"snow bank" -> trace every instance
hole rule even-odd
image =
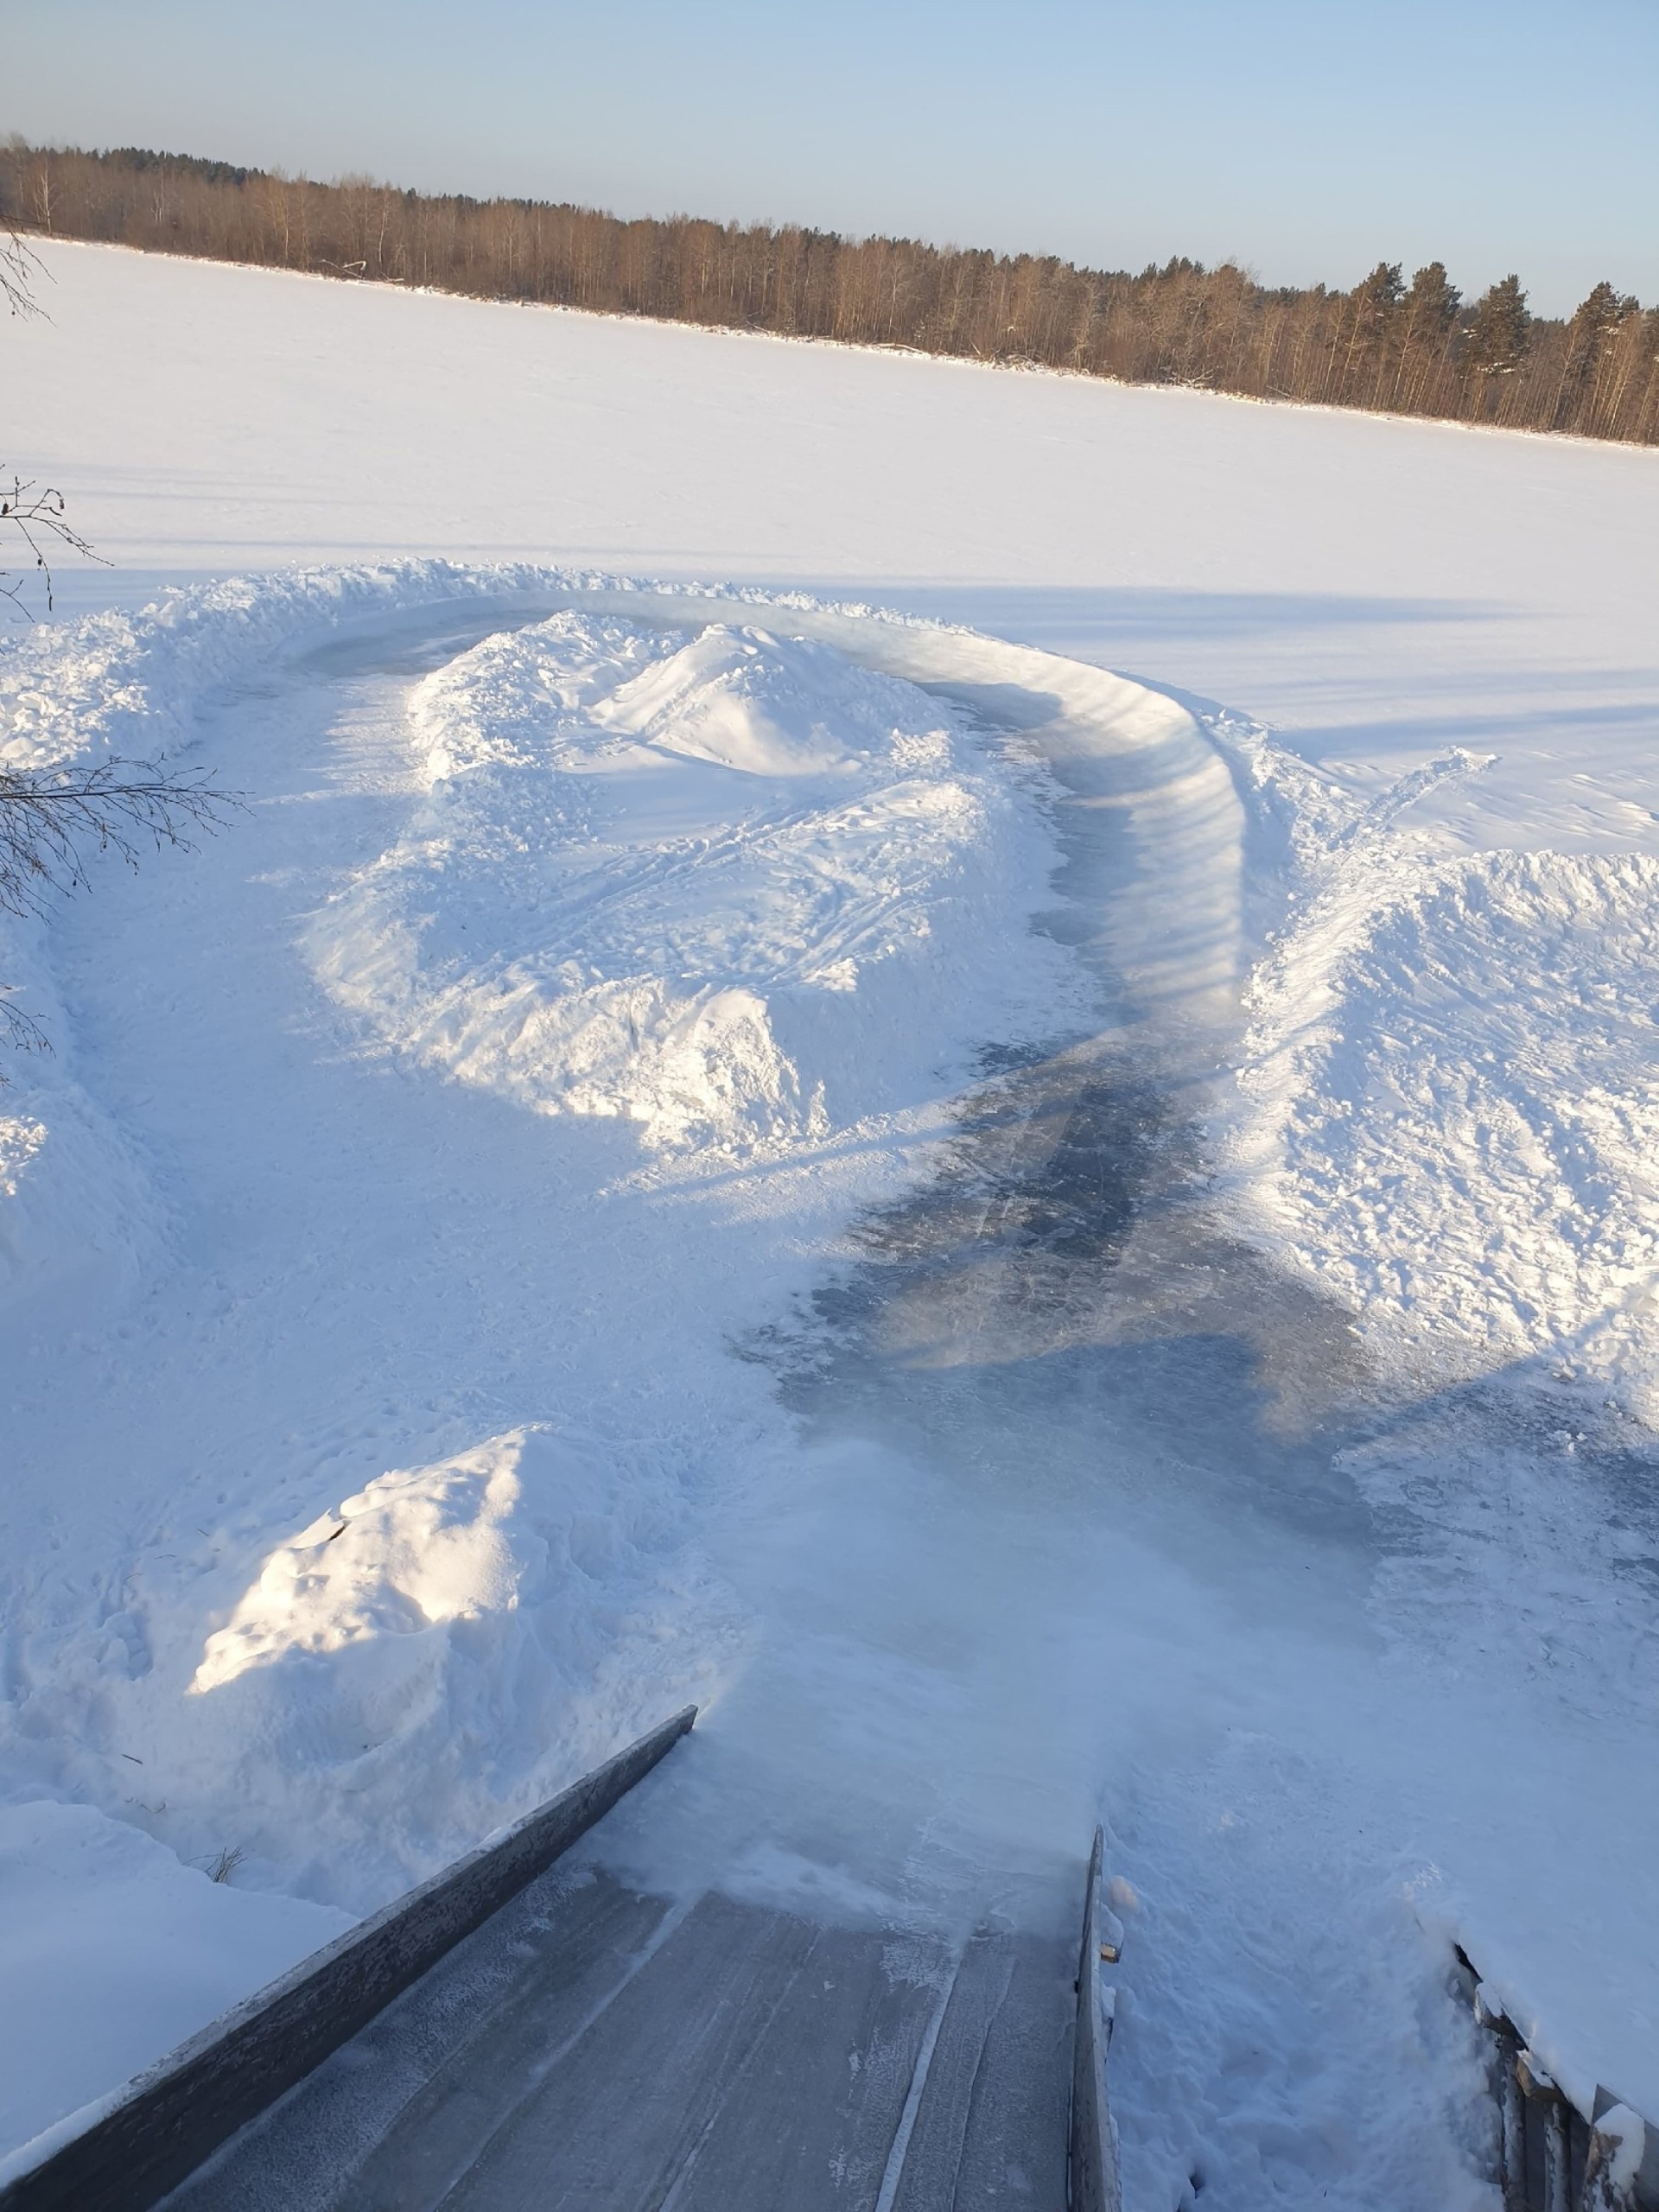
[[[160,1217],[141,1169],[112,1122],[75,1078],[73,1046],[66,1043],[61,1005],[40,982],[38,964],[28,958],[29,927],[7,931],[0,917],[0,957],[14,976],[34,967],[37,980],[30,999],[50,1050],[11,1060],[7,1087],[0,1092],[0,1316],[29,1332],[86,1324],[137,1288],[146,1250],[152,1249],[161,1231]]]
[[[1453,855],[1410,826],[1407,810],[1421,798],[1484,764],[1453,753],[1367,804],[1345,798],[1264,738],[1233,733],[1262,798],[1288,830],[1290,904],[1284,925],[1250,983],[1240,1087],[1246,1110],[1234,1134],[1235,1156],[1251,1179],[1253,1217],[1280,1256],[1351,1305],[1378,1356],[1453,1381],[1539,1357],[1558,1373],[1616,1383],[1646,1419],[1659,1412],[1652,1303],[1659,1244],[1659,863],[1649,856],[1504,851]]]
[[[816,1141],[932,1088],[937,1059],[950,1049],[960,990],[1000,964],[976,883],[1031,874],[1030,831],[1005,785],[971,759],[934,702],[912,685],[855,667],[830,645],[715,623],[693,637],[569,611],[461,654],[412,693],[410,743],[429,796],[398,842],[330,903],[313,934],[314,960],[327,987],[399,1050],[537,1111],[631,1118],[652,1148],[734,1154]]]
[[[38,1801],[0,1808],[0,1969],[7,1999],[0,2012],[0,2145],[23,2144],[66,2113],[100,2096],[352,1924],[348,1915],[284,1897],[247,1893],[186,1865],[137,1829],[87,1807]]]
[[[257,580],[237,578],[174,594],[141,614],[105,612],[61,627],[39,627],[8,637],[0,655],[0,770],[38,772],[122,758],[200,762],[201,732],[196,719],[205,699],[264,654],[380,607],[512,588],[517,573],[467,571],[444,563],[406,563],[381,569],[316,570]],[[8,1054],[0,1120],[0,1303],[35,1327],[88,1320],[133,1290],[164,1229],[142,1161],[81,1081],[74,1033],[54,976],[42,921],[0,914],[0,976],[19,1013],[35,1025],[46,1049],[27,1056]]]
[[[429,1626],[515,1610],[526,1566],[523,1535],[513,1529],[514,1510],[524,1495],[519,1469],[526,1440],[522,1434],[498,1440],[431,1469],[385,1474],[340,1505],[338,1519],[323,1518],[275,1552],[226,1627],[210,1636],[191,1687],[199,1694],[234,1680],[251,1668],[277,1662],[290,1653],[333,1651],[352,1643],[416,1633]]]
[[[330,1886],[350,1885],[353,1863],[422,1865],[538,1801],[549,1751],[569,1735],[574,1713],[605,1713],[686,1659],[683,1511],[672,1459],[646,1445],[527,1427],[419,1468],[388,1471],[271,1549],[223,1623],[196,1641],[200,1657],[183,1689],[194,1709],[187,1725],[158,1713],[168,1737],[170,1785],[204,1804],[234,1802],[238,1834],[270,1862],[333,1868]]]
[[[1122,2144],[1125,2205],[1198,2212],[1206,2200],[1243,2212],[1270,2207],[1372,2206],[1435,2212],[1493,2212],[1486,2052],[1471,2015],[1457,2003],[1439,2003],[1447,1948],[1419,1923],[1414,1891],[1425,1879],[1379,1849],[1364,1818],[1332,1821],[1330,1769],[1298,1759],[1269,1735],[1240,1730],[1226,1739],[1199,1780],[1175,1760],[1147,1776],[1144,1797],[1107,1853],[1127,1933],[1109,2074]]]

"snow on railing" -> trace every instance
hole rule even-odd
[[[1499,2118],[1497,2179],[1506,2212],[1659,2212],[1659,2128],[1643,2120],[1612,2092],[1598,2084],[1589,2113],[1582,2112],[1537,2058],[1503,2005],[1482,1980],[1470,1956],[1459,1946],[1454,1983],[1492,2039],[1491,2082]]]
[[[1107,2098],[1104,2068],[1114,2016],[1107,2002],[1116,1992],[1103,1989],[1099,1971],[1102,1962],[1116,1963],[1122,1942],[1122,1927],[1102,1904],[1100,1896],[1103,1835],[1096,1827],[1089,1866],[1078,1974],[1068,2163],[1068,2196],[1071,2212],[1122,2212],[1116,2133]]]

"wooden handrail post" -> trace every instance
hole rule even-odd
[[[1068,2165],[1068,2194],[1071,2212],[1121,2212],[1121,2191],[1116,2135],[1107,2097],[1104,2067],[1108,2033],[1102,2010],[1100,1970],[1102,1952],[1100,1891],[1103,1845],[1103,1831],[1096,1827],[1089,1866],[1077,1979]]]

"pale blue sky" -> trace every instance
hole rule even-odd
[[[1467,291],[1518,269],[1539,311],[1562,312],[1601,276],[1659,300],[1659,0],[841,0],[834,7],[791,0],[632,0],[626,8],[557,0],[0,0],[4,37],[0,130],[88,143],[133,143],[329,175],[355,169],[419,187],[578,200],[621,211],[796,219],[851,232],[888,231],[1135,268],[1175,253],[1239,259],[1268,282],[1351,283],[1379,259],[1444,259]]]

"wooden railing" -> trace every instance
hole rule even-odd
[[[315,1954],[127,2084],[92,2119],[42,2150],[39,2161],[0,2189],[0,2212],[143,2212],[353,2034],[592,1827],[693,1726],[695,1707],[688,1707],[543,1806]]]
[[[1528,2045],[1524,2035],[1483,1982],[1467,1953],[1458,1951],[1457,1985],[1492,2040],[1491,2079],[1498,2113],[1497,2171],[1505,2212],[1659,2212],[1659,2133],[1605,2088],[1597,2088],[1590,2113],[1580,2112]]]
[[[1103,1837],[1096,1828],[1089,1866],[1077,1980],[1068,2166],[1071,2212],[1121,2212],[1121,2194],[1116,2135],[1106,2093],[1105,2059],[1110,2029],[1103,2010],[1100,1970],[1103,1955],[1101,1887]],[[1116,1943],[1106,1947],[1116,1960]]]

